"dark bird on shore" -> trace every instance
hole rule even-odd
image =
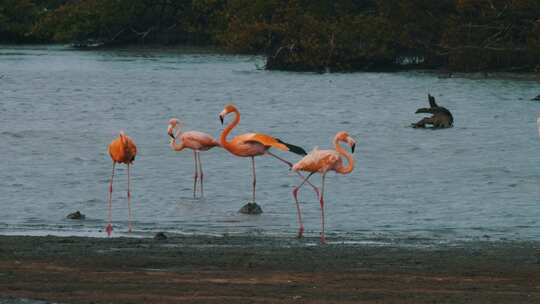
[[[433,128],[448,128],[453,126],[453,117],[450,111],[444,107],[438,106],[436,102],[434,97],[428,94],[428,98],[430,106],[429,108],[420,108],[414,113],[429,113],[433,115],[430,117],[425,117],[419,121],[412,124],[412,127],[417,128],[425,128],[427,124],[431,124]]]

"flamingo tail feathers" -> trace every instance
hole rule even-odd
[[[289,151],[299,155],[303,156],[307,155],[307,152],[301,147],[284,142],[279,139],[276,138],[277,141],[282,144],[286,146],[289,150]]]

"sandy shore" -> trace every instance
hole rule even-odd
[[[26,298],[66,303],[226,303],[373,303],[540,303],[540,242],[474,242],[451,246],[427,247],[347,245],[309,246],[308,243],[317,243],[316,239],[299,240],[281,238],[233,237],[218,238],[208,237],[176,237],[163,241],[148,239],[120,238],[110,239],[67,237],[28,237],[0,236],[0,298],[9,301],[20,298]]]

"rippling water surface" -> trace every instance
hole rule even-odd
[[[18,47],[0,45],[0,234],[20,234],[103,235],[107,214],[106,203],[111,164],[106,145],[122,130],[134,138],[140,150],[133,168],[134,235],[144,235],[159,231],[201,234],[261,234],[293,237],[297,229],[295,207],[290,190],[300,180],[275,159],[264,157],[257,158],[257,196],[265,212],[259,216],[246,216],[236,212],[251,196],[251,172],[249,159],[237,158],[217,148],[202,154],[206,195],[204,199],[192,200],[193,154],[189,151],[175,153],[169,148],[166,130],[168,118],[176,116],[184,122],[186,130],[198,130],[218,136],[222,128],[218,116],[225,103],[234,102],[243,114],[236,133],[254,131],[267,133],[310,150],[314,147],[329,148],[336,131],[345,130],[358,140],[355,171],[348,176],[328,175],[326,193],[328,235],[355,239],[387,241],[409,239],[423,239],[437,242],[477,239],[540,240],[540,140],[537,136],[536,117],[540,115],[540,103],[528,100],[540,93],[540,82],[532,80],[440,78],[433,74],[420,72],[325,74],[261,71],[263,61],[260,57],[223,55],[194,50],[145,50],[77,51],[58,46]],[[410,128],[408,124],[422,118],[413,111],[426,105],[428,91],[454,113],[456,127],[445,130],[419,130]],[[117,235],[127,230],[126,169],[120,166],[114,188],[113,215]],[[320,209],[313,192],[307,187],[300,194],[307,235],[317,236],[320,228]],[[65,216],[76,209],[87,215],[84,221],[66,220]],[[296,162],[299,156],[277,151],[280,156]],[[320,176],[315,176],[312,181],[320,184]]]

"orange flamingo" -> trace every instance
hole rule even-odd
[[[181,151],[186,148],[192,149],[194,154],[195,169],[194,180],[193,197],[196,198],[197,179],[200,177],[200,187],[201,197],[204,196],[203,187],[203,171],[200,156],[200,151],[206,151],[214,147],[219,146],[219,143],[211,136],[205,133],[196,131],[191,131],[180,133],[181,123],[177,118],[171,118],[169,122],[167,133],[172,139],[170,145],[173,150],[177,151]],[[176,139],[181,138],[181,143],[176,143]]]
[[[271,136],[259,133],[248,133],[236,136],[231,141],[227,141],[227,137],[233,128],[237,126],[240,121],[240,114],[237,108],[233,104],[228,104],[219,115],[222,124],[223,124],[225,116],[231,113],[235,113],[234,121],[224,129],[220,136],[220,142],[221,146],[234,155],[241,157],[251,157],[252,161],[252,166],[253,180],[252,185],[253,189],[252,196],[254,204],[255,202],[256,177],[255,170],[255,156],[265,155],[266,154],[272,156],[292,167],[292,164],[284,159],[268,151],[271,147],[284,151],[289,151],[301,155],[305,155],[307,154],[303,148],[290,144],[284,142]]]
[[[321,243],[325,244],[325,226],[324,203],[324,195],[325,177],[327,172],[332,170],[341,174],[347,174],[353,171],[355,163],[354,158],[341,147],[339,143],[344,142],[348,144],[351,148],[351,152],[354,153],[356,141],[348,135],[348,133],[342,131],[337,133],[334,138],[333,142],[335,146],[335,150],[319,150],[316,148],[295,164],[293,165],[292,170],[295,171],[303,171],[310,172],[308,176],[303,180],[301,184],[293,189],[293,194],[297,208],[298,220],[300,226],[298,236],[300,238],[302,237],[304,228],[302,221],[300,209],[297,197],[297,194],[299,190],[308,180],[314,173],[319,172],[322,176],[322,184],[320,194],[321,218],[321,224],[322,228],[321,237]],[[344,167],[342,156],[347,159],[348,165]]]
[[[132,231],[131,220],[131,203],[130,180],[130,166],[133,162],[137,153],[137,148],[133,140],[122,131],[121,131],[118,137],[112,141],[108,148],[111,158],[113,162],[112,171],[109,187],[109,195],[108,200],[109,204],[108,223],[106,231],[109,237],[111,234],[113,229],[112,224],[112,188],[116,162],[117,163],[125,163],[127,166],[128,178],[127,187],[128,209],[128,228],[130,233]]]

